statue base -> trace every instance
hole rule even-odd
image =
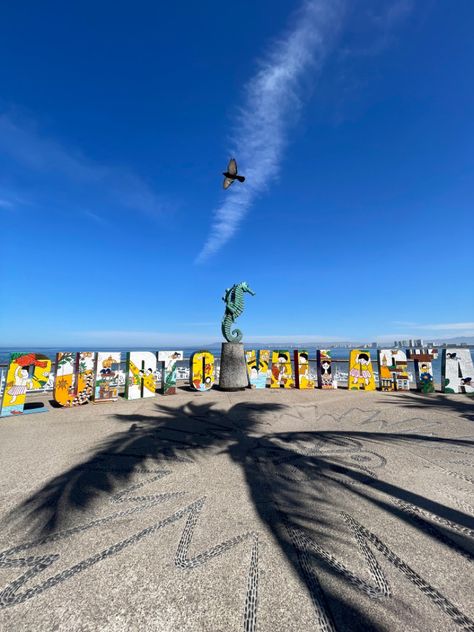
[[[219,389],[227,391],[235,391],[244,389],[249,386],[249,381],[243,343],[224,342],[221,347],[220,375],[219,378]]]

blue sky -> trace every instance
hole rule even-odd
[[[296,5],[294,1],[188,2],[177,3],[84,1],[75,5],[46,1],[3,3],[0,12],[0,229],[2,280],[0,290],[0,345],[42,346],[199,344],[219,340],[225,287],[246,279],[255,292],[238,322],[247,341],[391,340],[410,336],[435,338],[474,335],[473,248],[474,84],[472,80],[474,4],[468,0],[449,2],[313,0]],[[234,154],[247,181],[223,191],[221,172]]]

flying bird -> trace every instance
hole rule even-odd
[[[236,161],[233,157],[229,162],[226,172],[222,172],[225,177],[223,185],[224,189],[230,188],[229,187],[236,179],[242,182],[246,181],[244,176],[237,175],[238,173],[237,165]]]

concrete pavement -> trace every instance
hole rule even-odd
[[[474,630],[474,425],[474,401],[466,396],[337,391],[257,391],[196,393],[182,387],[175,396],[86,406],[0,420],[1,477],[0,482],[0,629],[8,631],[146,631],[275,632],[381,630],[393,631]]]

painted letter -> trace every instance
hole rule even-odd
[[[469,349],[457,348],[443,349],[442,364],[442,390],[446,393],[474,393],[474,367],[470,351]]]
[[[290,355],[289,351],[284,350],[282,351],[273,351],[272,356],[271,388],[280,388],[280,386],[287,388],[294,388],[294,382],[292,378],[292,371]]]
[[[127,353],[126,368],[125,399],[130,400],[145,398],[154,397],[156,392],[156,383],[155,372],[157,368],[157,362],[156,355],[151,352],[132,351]]]
[[[246,350],[245,353],[246,363],[247,367],[247,371],[251,388],[256,388],[258,379],[258,368],[256,350]]]
[[[176,394],[176,363],[181,360],[183,360],[183,351],[158,351],[158,359],[161,363],[162,381],[161,393],[164,395],[171,395]]]
[[[206,391],[211,389],[215,381],[214,357],[209,351],[200,351],[195,353],[191,356],[190,365],[190,383],[192,387],[199,391]]]
[[[270,350],[258,350],[260,351],[250,350],[246,352],[246,358],[250,384],[252,388],[261,389],[266,388],[270,355]]]
[[[432,361],[437,358],[437,349],[415,349],[414,352],[410,352],[409,358],[414,361],[414,366],[417,389],[423,393],[431,393],[435,391],[433,375]]]
[[[96,371],[96,377],[93,403],[104,403],[118,400],[119,371],[121,356],[120,352],[100,352],[97,354]]]
[[[51,360],[44,355],[35,353],[25,353],[20,352],[14,353],[10,356],[10,363],[7,372],[1,407],[0,408],[0,417],[32,413],[46,412],[49,409],[43,405],[31,407],[25,409],[25,403],[27,390],[31,390],[35,388],[41,388],[47,383],[51,368]]]
[[[309,378],[309,355],[307,350],[295,350],[294,353],[295,381],[296,388],[301,389],[314,389],[315,385],[314,381]]]
[[[381,391],[408,391],[410,390],[407,366],[407,357],[404,351],[397,349],[380,349],[378,352],[379,378],[379,386]]]
[[[318,384],[320,389],[337,389],[337,382],[332,376],[332,362],[330,350],[317,350],[317,364]]]
[[[78,353],[68,352],[59,352],[56,357],[56,366],[54,388],[54,398],[56,402],[62,406],[67,407],[77,406],[88,403],[92,397],[93,393],[94,374],[95,364],[95,353],[91,352],[82,352]]]
[[[375,390],[375,382],[369,350],[364,350],[352,349],[350,355],[350,369],[348,377],[348,390],[361,390],[370,391]]]

